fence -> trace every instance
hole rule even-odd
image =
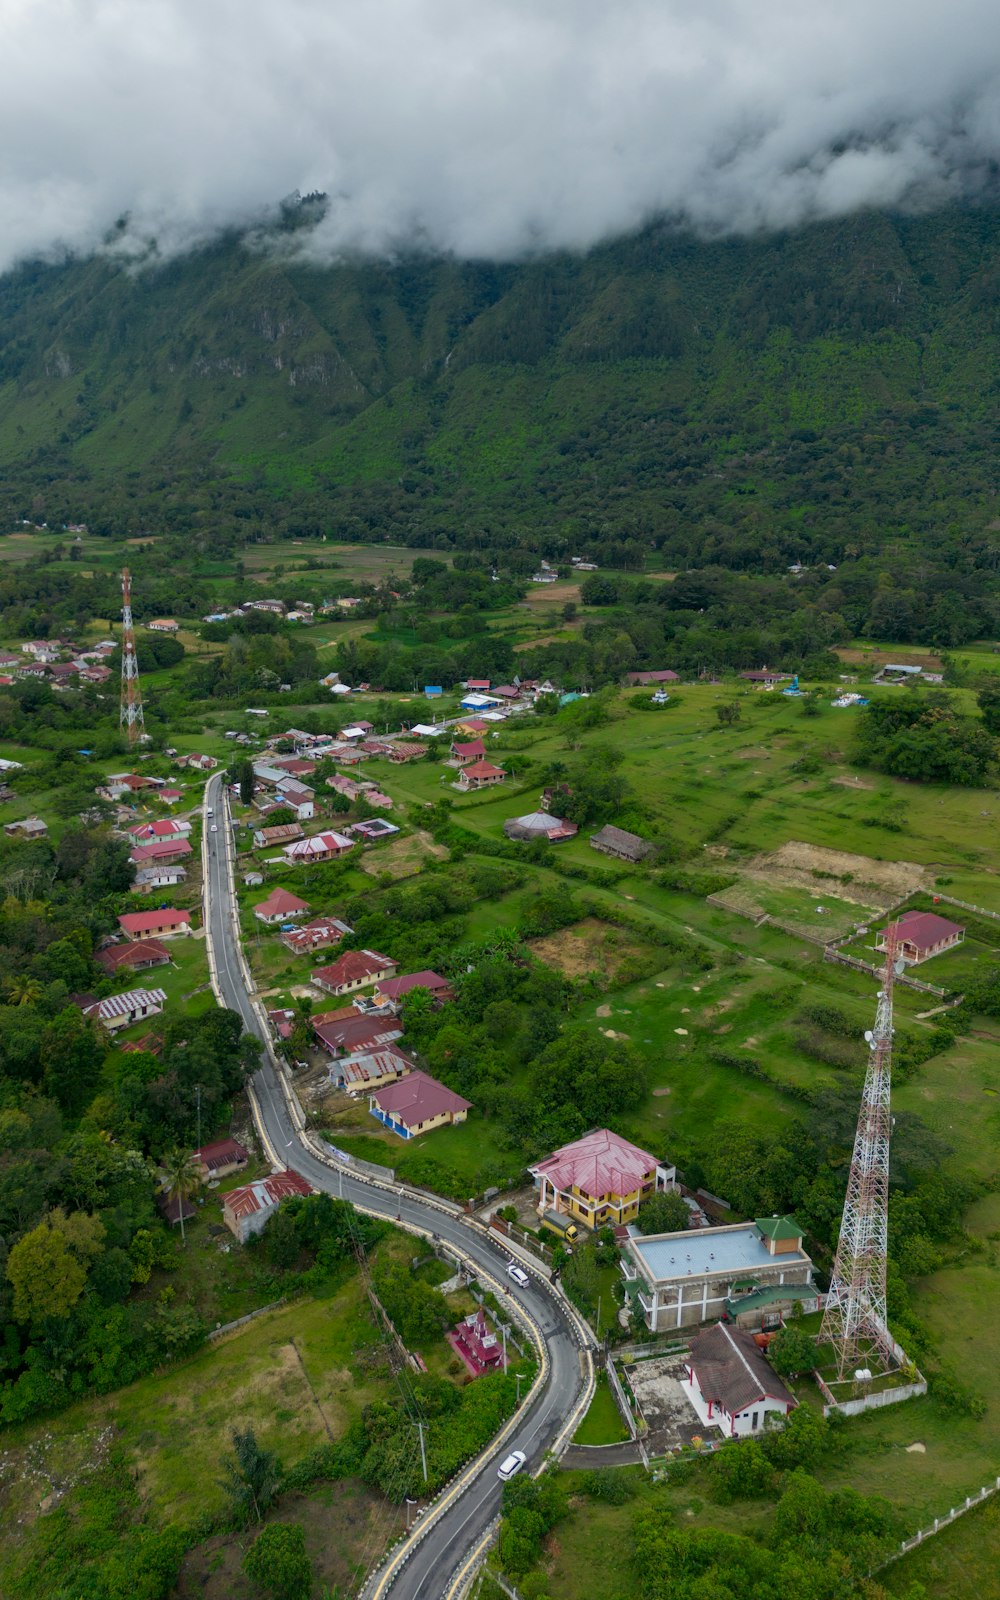
[[[847,955],[832,945],[827,945],[824,950],[824,960],[844,965],[877,978],[882,975],[883,970],[859,958]],[[942,988],[911,977],[905,973],[896,978],[897,983],[915,990],[931,994],[942,1000],[947,997],[948,991]]]
[[[324,1148],[338,1161],[365,1176],[381,1180],[386,1183],[391,1184],[395,1182],[395,1169],[368,1162],[341,1150],[323,1139]]]
[[[259,1317],[282,1306],[287,1303],[287,1296],[282,1296],[281,1298],[225,1324],[217,1327],[209,1332],[208,1337],[209,1341],[220,1338],[226,1334],[249,1323]]]
[[[609,1384],[622,1418],[628,1428],[632,1439],[636,1439],[638,1431],[634,1415],[618,1376],[613,1361],[609,1359],[605,1368]]]
[[[834,1398],[825,1384],[821,1384],[822,1393],[830,1398],[823,1408],[825,1417],[834,1411],[845,1416],[859,1415],[866,1411],[900,1403],[908,1399],[925,1394],[927,1390],[927,1381],[921,1378],[912,1383],[874,1392],[849,1400],[839,1401]]]
[[[890,1565],[954,1522],[969,1511],[977,1507],[1000,1491],[1000,1475],[992,1484],[983,1486],[975,1495],[967,1496],[963,1505],[952,1509],[945,1517],[935,1518],[933,1524],[919,1531],[912,1537],[901,1542],[899,1549],[872,1570],[879,1571]]]
[[[937,891],[933,897],[937,900],[992,920],[1000,922],[1000,913],[964,901]]]

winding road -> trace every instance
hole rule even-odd
[[[527,1290],[513,1286],[505,1272],[510,1256],[482,1228],[398,1185],[389,1189],[319,1157],[301,1137],[277,1074],[263,1020],[245,982],[240,956],[228,797],[221,775],[215,775],[205,787],[204,910],[216,994],[221,1003],[242,1016],[246,1030],[264,1041],[263,1064],[252,1080],[261,1137],[279,1163],[298,1172],[317,1189],[343,1196],[367,1211],[398,1220],[411,1229],[441,1239],[458,1255],[509,1291],[547,1352],[543,1381],[521,1406],[516,1426],[503,1432],[473,1469],[460,1476],[428,1510],[406,1544],[398,1549],[365,1594],[376,1600],[391,1592],[394,1600],[450,1600],[463,1590],[465,1577],[500,1511],[501,1490],[495,1468],[512,1447],[525,1450],[530,1468],[539,1467],[546,1451],[564,1443],[568,1424],[590,1381],[592,1368],[585,1330],[559,1294],[534,1272]]]

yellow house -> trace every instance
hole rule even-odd
[[[675,1168],[661,1165],[656,1158],[610,1130],[595,1130],[529,1168],[539,1190],[537,1209],[540,1216],[549,1210],[568,1215],[591,1229],[608,1225],[615,1226],[635,1220],[642,1201],[656,1190],[675,1188]]]
[[[398,1081],[373,1091],[369,1097],[369,1110],[383,1125],[405,1140],[449,1124],[464,1122],[471,1104],[423,1071],[414,1071]]]

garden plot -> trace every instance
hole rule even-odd
[[[762,879],[754,878],[708,896],[709,903],[758,923],[766,919],[789,933],[816,943],[825,944],[852,932],[860,920],[858,906],[818,888],[808,890],[771,884]]]

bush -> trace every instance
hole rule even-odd
[[[305,1551],[304,1533],[301,1524],[274,1524],[262,1530],[244,1558],[243,1569],[249,1578],[277,1600],[309,1600],[312,1578],[311,1567]]]

